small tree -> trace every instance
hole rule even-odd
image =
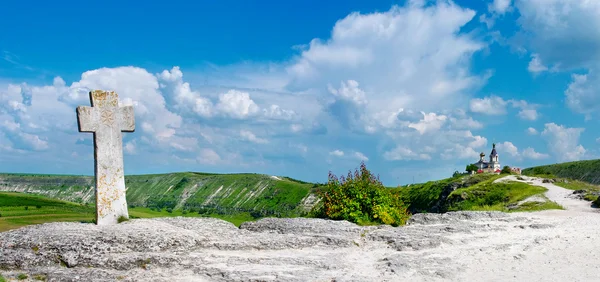
[[[474,171],[478,171],[478,169],[477,165],[473,164],[469,164],[467,165],[465,170],[469,173],[470,173]]]
[[[404,225],[411,216],[397,194],[393,193],[380,182],[379,178],[375,176],[367,169],[365,163],[361,162],[360,168],[354,171],[354,176],[350,171],[345,179],[342,175],[339,179],[330,172],[327,186],[329,190],[323,194],[323,205],[317,214],[321,216],[336,220],[346,220],[356,223],[363,223],[374,222],[393,225],[392,226]]]
[[[510,174],[512,172],[510,167],[508,166],[504,166],[501,171],[501,174]]]

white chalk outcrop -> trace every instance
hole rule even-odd
[[[289,219],[269,218],[243,224],[240,228],[222,220],[207,218],[173,218],[137,219],[111,226],[76,223],[48,223],[0,233],[0,271],[6,278],[14,278],[21,273],[32,276],[42,274],[52,281],[73,281],[77,277],[82,281],[150,281],[597,281],[600,267],[600,254],[596,250],[600,248],[600,215],[592,208],[581,208],[590,202],[564,200],[569,191],[556,186],[549,186],[547,197],[565,206],[566,210],[560,210],[526,213],[476,212],[457,212],[442,214],[417,214],[403,227],[377,226],[361,227],[349,222],[299,218]]]

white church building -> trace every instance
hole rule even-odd
[[[496,150],[496,145],[494,142],[492,150],[489,157],[489,162],[486,162],[485,157],[484,159],[485,155],[482,151],[480,155],[480,160],[476,163],[475,164],[478,168],[478,169],[477,173],[488,172],[495,173],[499,173],[501,170],[500,162],[499,161],[499,157]]]

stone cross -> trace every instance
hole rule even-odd
[[[79,132],[92,132],[94,136],[94,145],[96,189],[96,225],[116,224],[121,216],[128,218],[128,213],[126,199],[126,192],[123,167],[123,160],[122,131],[133,133],[135,126],[133,106],[118,107],[118,95],[114,91],[110,92],[99,90],[89,92],[92,107],[82,106],[77,106],[77,112]]]

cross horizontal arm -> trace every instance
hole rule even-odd
[[[120,116],[120,127],[121,131],[130,132],[134,132],[135,128],[135,120],[133,106],[126,106],[119,108]]]
[[[94,132],[98,129],[98,125],[96,115],[96,111],[92,107],[84,106],[78,106],[77,109],[78,124],[79,132]]]

